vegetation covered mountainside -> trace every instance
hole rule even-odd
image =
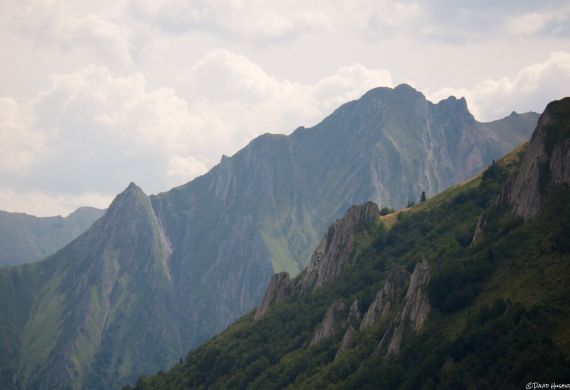
[[[0,211],[0,265],[13,265],[40,260],[62,248],[85,231],[99,218],[103,215],[104,211],[89,207],[81,207],[66,217],[57,216],[53,217],[37,217],[21,213],[13,213]]]
[[[308,270],[291,280],[284,274],[278,274],[271,281],[261,307],[238,320],[225,331],[193,351],[171,370],[139,379],[134,389],[237,388],[265,389],[380,388],[431,389],[438,388],[522,388],[528,383],[570,383],[570,188],[570,97],[548,105],[529,144],[515,150],[477,176],[413,207],[367,221],[354,215],[369,215],[370,205],[357,206],[331,227],[313,256]],[[328,277],[325,284],[304,288],[310,269]],[[343,256],[342,245],[352,245],[350,260]]]
[[[299,128],[289,136],[268,134],[258,137],[232,157],[225,157],[210,172],[182,186],[150,197],[133,183],[117,197],[106,212],[88,231],[47,259],[30,265],[0,268],[0,389],[107,389],[134,382],[141,375],[172,367],[191,347],[196,347],[260,303],[268,281],[275,272],[287,271],[292,277],[305,267],[318,240],[329,225],[352,205],[372,200],[382,206],[400,207],[424,191],[429,195],[469,177],[528,137],[536,124],[537,114],[514,114],[495,122],[479,123],[470,114],[464,99],[449,98],[434,104],[408,85],[371,90],[358,100],[346,104],[311,129]]]

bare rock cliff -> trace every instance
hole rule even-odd
[[[347,323],[343,314],[346,305],[340,300],[335,300],[329,307],[321,323],[315,331],[309,343],[309,346],[313,346],[323,339],[336,336],[340,334]]]
[[[346,212],[344,216],[336,221],[328,230],[324,237],[320,242],[313,254],[306,271],[299,283],[298,288],[301,293],[307,292],[315,288],[319,288],[334,279],[343,269],[349,263],[353,248],[354,235],[358,227],[371,222],[379,216],[379,210],[377,205],[373,202],[367,202],[361,205],[353,206]]]
[[[355,326],[358,327],[360,323],[362,318],[360,313],[358,300],[355,300],[350,307],[348,316],[348,320],[350,324]]]
[[[402,267],[396,266],[390,273],[383,288],[377,293],[376,297],[369,307],[363,318],[360,328],[362,330],[371,327],[376,321],[384,319],[387,317],[397,303],[396,301],[400,292],[408,282],[410,278],[409,273],[404,269]]]
[[[292,290],[292,283],[288,273],[286,272],[281,272],[272,276],[263,299],[262,303],[257,310],[255,315],[255,319],[258,320],[264,317],[271,305],[283,299],[289,295]]]
[[[428,316],[431,309],[427,294],[427,289],[430,278],[430,270],[428,262],[423,258],[416,266],[411,276],[409,286],[406,294],[404,306],[389,326],[381,340],[378,348],[381,349],[387,344],[387,353],[399,354],[401,342],[403,338],[408,331],[417,332],[422,328]]]
[[[337,358],[346,351],[354,347],[354,339],[356,336],[357,332],[352,325],[349,325],[349,326],[344,335],[340,344],[339,348],[335,357],[335,359]]]
[[[541,117],[533,134],[518,173],[510,177],[505,185],[499,198],[499,203],[512,206],[514,213],[526,221],[533,219],[543,210],[546,201],[552,188],[556,186],[570,184],[570,97],[549,103]]]

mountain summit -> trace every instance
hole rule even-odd
[[[23,387],[39,389],[78,388],[110,388],[165,367],[181,358],[184,352],[211,337],[260,302],[271,275],[283,271],[295,276],[309,262],[312,251],[328,226],[352,205],[373,201],[378,205],[398,208],[419,197],[422,190],[431,195],[474,174],[528,137],[536,122],[537,114],[514,115],[491,123],[479,123],[468,113],[464,99],[447,99],[435,105],[408,85],[391,88],[376,88],[357,100],[344,104],[312,129],[299,128],[289,136],[268,134],[260,136],[233,156],[224,158],[210,172],[168,192],[149,197],[133,183],[117,197],[105,215],[83,235],[56,254],[32,266],[0,269],[0,349],[1,387]]]

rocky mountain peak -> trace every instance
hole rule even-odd
[[[142,189],[133,182],[130,182],[126,189],[115,197],[108,209],[110,212],[130,206],[134,206],[136,204],[144,203],[145,199],[149,200],[147,196]]]
[[[370,90],[363,95],[359,102],[363,104],[369,103],[375,101],[399,99],[397,100],[404,100],[412,103],[417,100],[426,101],[425,95],[408,84],[402,83],[393,88],[385,87],[378,87]]]
[[[469,110],[466,99],[463,97],[458,98],[454,96],[449,96],[449,97],[438,102],[436,105],[446,116],[450,118],[461,119],[467,123],[472,124],[476,123],[475,119]]]
[[[367,203],[351,207],[342,218],[338,219],[328,230],[314,252],[304,275],[298,284],[298,288],[302,294],[314,288],[319,288],[336,277],[341,271],[349,263],[353,248],[354,235],[358,228],[375,220],[379,215],[379,210],[377,205],[373,202],[365,202]]]
[[[502,191],[499,198],[499,203],[512,206],[514,213],[526,221],[532,219],[541,213],[552,190],[557,186],[570,184],[570,97],[549,103],[541,117],[532,136],[518,172],[509,178]]]

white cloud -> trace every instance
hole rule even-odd
[[[165,179],[161,173],[170,156],[206,149],[201,119],[191,114],[185,101],[168,88],[148,89],[145,77],[139,73],[127,76],[118,76],[105,67],[90,66],[70,74],[53,76],[51,87],[37,96],[31,104],[35,117],[35,128],[57,129],[57,133],[49,139],[49,143],[55,154],[43,164],[43,169],[52,173],[54,182],[78,192],[82,188],[96,188],[107,192],[119,190],[129,180],[136,180],[149,191],[164,189]]]
[[[90,57],[98,62],[127,67],[133,64],[132,53],[134,49],[134,33],[131,27],[124,21],[102,16],[83,10],[77,11],[67,2],[55,0],[23,0],[16,2],[10,2],[10,6],[6,9],[0,8],[3,14],[0,18],[4,28],[28,38],[38,44],[38,48],[51,47],[61,51],[77,51],[90,50],[92,55]],[[100,9],[105,8],[102,3]]]
[[[558,34],[566,32],[570,32],[567,27],[570,22],[570,7],[566,7],[564,8],[560,8],[555,11],[529,12],[511,16],[507,21],[506,28],[508,33],[514,36],[522,37],[526,37],[542,33],[551,33]]]
[[[390,86],[394,84],[389,72],[381,69],[368,69],[358,63],[344,67],[314,83],[303,84],[270,76],[260,67],[244,56],[222,49],[218,49],[208,53],[186,72],[180,75],[176,90],[192,104],[192,111],[206,118],[226,124],[231,124],[232,128],[227,128],[222,132],[234,140],[234,145],[241,145],[260,133],[271,132],[287,133],[300,125],[311,125],[320,120],[341,104],[358,97],[373,87],[382,86]]]
[[[439,0],[364,0],[357,2],[346,0],[294,0],[283,2],[256,0],[102,0],[97,2],[53,0],[0,0],[0,48],[6,60],[0,83],[0,133],[0,182],[15,194],[40,193],[50,197],[63,193],[67,200],[88,192],[112,196],[133,179],[149,193],[165,190],[192,178],[218,162],[221,154],[231,154],[263,132],[288,133],[299,125],[312,126],[341,104],[376,86],[394,86],[393,78],[416,81],[412,84],[435,91],[431,96],[444,98],[450,93],[467,96],[469,105],[480,119],[494,119],[515,110],[542,110],[545,103],[568,93],[569,10],[567,0],[482,2]],[[562,50],[543,61],[550,53]]]
[[[330,22],[321,10],[314,10],[297,1],[289,2],[273,3],[257,0],[250,1],[230,0],[200,0],[196,1],[178,0],[143,0],[145,1],[131,1],[130,10],[133,15],[152,24],[156,25],[165,32],[178,34],[193,31],[205,31],[231,39],[244,39],[260,43],[265,43],[291,39],[312,31],[331,28]]]
[[[265,132],[288,133],[300,125],[312,126],[342,103],[357,98],[373,87],[394,85],[391,74],[384,69],[369,69],[359,64],[342,67],[332,74],[312,83],[302,83],[274,77],[248,58],[225,49],[217,49],[207,53],[178,77],[176,88],[150,88],[143,73],[120,75],[103,66],[89,66],[71,73],[51,76],[51,85],[28,103],[20,104],[9,98],[0,99],[0,136],[7,141],[2,143],[0,178],[6,189],[0,199],[0,209],[23,204],[10,196],[25,199],[53,199],[50,214],[58,207],[65,213],[77,206],[75,200],[92,199],[82,194],[97,194],[106,201],[133,180],[149,193],[166,190],[204,173],[217,162],[222,154],[231,155],[256,136]],[[525,67],[515,77],[486,80],[469,89],[444,88],[431,95],[434,100],[452,95],[466,96],[470,107],[477,117],[486,120],[495,119],[513,111],[541,110],[547,101],[564,96],[570,88],[570,53],[560,52],[552,54],[545,62]],[[26,198],[26,194],[35,194],[36,198]]]
[[[467,99],[471,111],[479,120],[492,120],[508,115],[511,111],[524,112],[531,111],[542,112],[548,102],[567,96],[570,90],[570,52],[557,52],[550,55],[546,61],[527,66],[520,70],[516,76],[497,79],[487,79],[470,88],[444,88],[430,95],[433,100],[439,100],[450,95],[463,96]]]
[[[31,153],[22,146],[18,152],[22,156],[11,170],[0,173],[0,178],[5,185],[14,190],[13,195],[32,191],[44,194],[63,194],[55,204],[71,201],[86,192],[108,197],[123,189],[127,182],[134,180],[149,194],[165,190],[188,181],[214,165],[222,154],[231,155],[256,136],[265,132],[289,133],[301,124],[312,125],[345,101],[356,98],[372,87],[394,84],[386,70],[371,70],[357,64],[345,67],[315,83],[303,84],[273,77],[246,57],[226,50],[214,50],[205,56],[181,76],[178,91],[168,88],[149,88],[144,74],[120,75],[103,66],[89,66],[75,72],[52,76],[51,85],[25,105],[30,114],[24,117],[14,100],[6,100],[3,119],[9,132],[25,138],[22,142],[9,141],[8,146],[13,149],[20,144],[32,149]],[[8,192],[0,209],[10,207]],[[27,139],[35,137],[38,144],[28,143]],[[24,175],[19,167],[28,168]],[[42,163],[33,165],[36,159]],[[38,152],[45,149],[48,154]]]
[[[47,134],[30,127],[31,118],[27,117],[14,99],[8,98],[0,98],[0,172],[11,172],[16,174],[20,174],[24,173],[46,156],[49,152],[47,144]]]
[[[190,178],[196,177],[205,174],[209,168],[201,161],[192,156],[180,156],[176,155],[169,159],[167,166],[166,175],[167,182],[172,186],[175,186],[185,182]]]

